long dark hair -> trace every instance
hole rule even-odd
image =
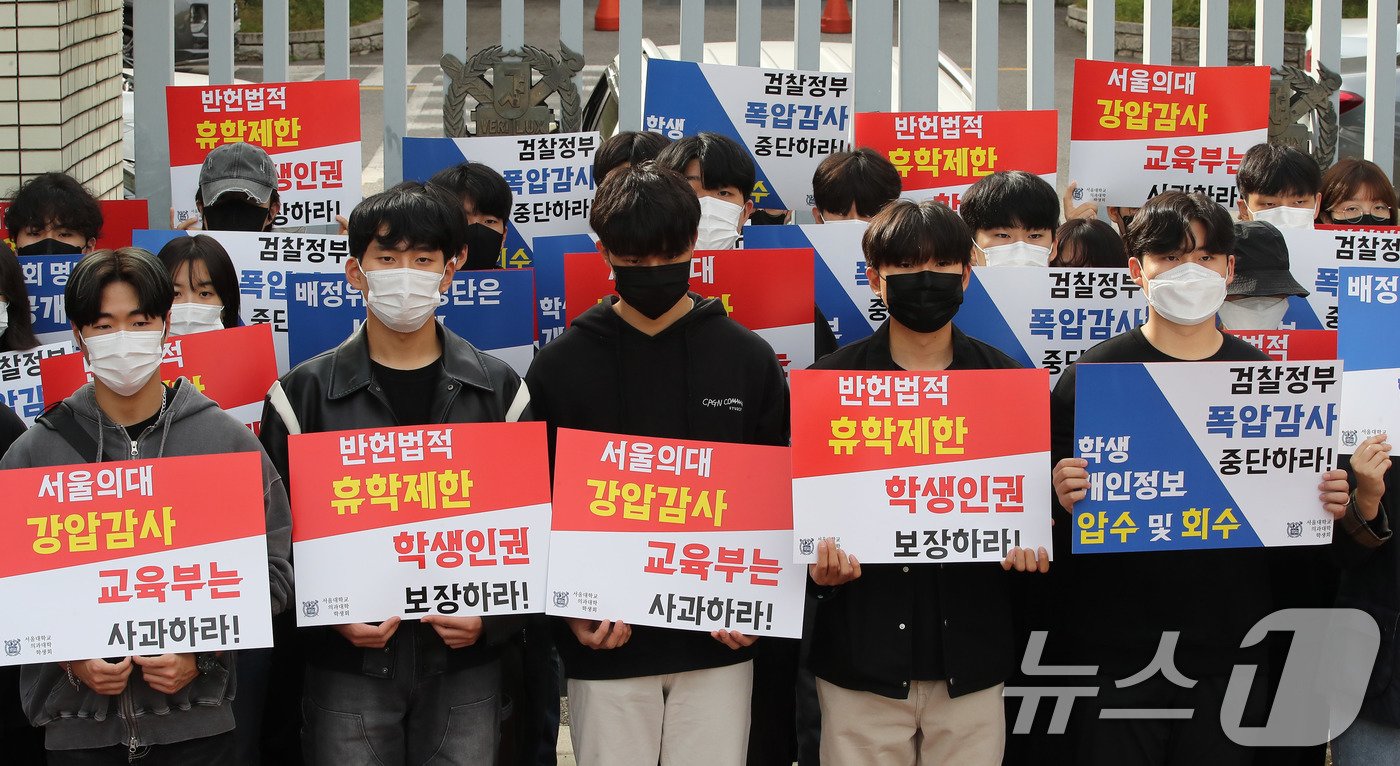
[[[32,329],[32,319],[26,286],[17,256],[4,241],[0,239],[0,296],[8,302],[8,327],[0,336],[0,351],[19,351],[32,349],[40,344]]]
[[[158,257],[173,281],[181,265],[189,265],[188,279],[193,288],[195,261],[204,264],[213,288],[223,304],[221,319],[225,328],[232,328],[239,325],[240,296],[237,273],[225,248],[213,236],[201,235],[175,237],[160,250]]]

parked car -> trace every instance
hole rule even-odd
[[[582,130],[599,130],[605,139],[618,132],[618,61],[615,57],[593,88],[584,107]],[[939,108],[946,111],[966,111],[972,109],[972,84],[964,71],[949,57],[940,51],[938,76]],[[822,42],[817,70],[825,72],[851,73],[854,65],[854,49],[852,43]],[[761,45],[759,67],[782,69],[795,69],[795,43],[791,41],[764,41]],[[733,42],[706,43],[702,56],[703,63],[737,64],[737,44]],[[643,58],[680,59],[680,45],[657,46],[649,39],[643,39],[642,44]],[[900,52],[897,47],[892,50],[892,110],[899,110],[899,72]]]
[[[173,0],[174,13],[173,42],[175,64],[207,62],[208,57],[208,40],[209,10],[207,2],[193,2],[189,0]],[[123,15],[123,68],[133,67],[134,21],[135,0],[124,0]],[[240,24],[238,3],[234,2],[234,32],[238,31]]]
[[[1391,114],[1395,122],[1395,163],[1390,170],[1391,181],[1395,182],[1400,174],[1400,88],[1396,88],[1395,103],[1379,105],[1367,104],[1365,99],[1368,32],[1368,18],[1346,18],[1341,20],[1340,54],[1341,58],[1340,73],[1342,80],[1339,96],[1339,118],[1338,157],[1364,157],[1365,119],[1368,108],[1380,108]],[[1398,81],[1400,79],[1400,54],[1396,59]],[[1305,56],[1311,61],[1312,50],[1311,43]],[[1307,37],[1312,41],[1312,29],[1308,28]],[[1400,36],[1400,24],[1396,33]]]

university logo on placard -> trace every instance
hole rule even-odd
[[[559,57],[537,47],[526,45],[517,50],[506,51],[500,46],[486,47],[463,63],[450,54],[442,56],[441,65],[449,81],[443,96],[443,125],[447,137],[523,135],[578,131],[581,119],[580,94],[574,78],[584,66],[583,56],[562,43]],[[466,100],[469,95],[478,104],[470,113],[476,132],[468,131]],[[556,91],[559,95],[559,115],[544,103]],[[537,82],[535,72],[541,75]]]
[[[6,639],[4,643],[5,654],[12,657],[19,655],[21,648],[21,643],[19,639]]]
[[[310,600],[308,601],[304,601],[302,605],[303,614],[307,617],[316,617],[319,613],[319,600]]]
[[[569,600],[569,591],[554,591],[554,605],[559,608],[564,608],[568,606]]]

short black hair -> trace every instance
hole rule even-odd
[[[1269,196],[1282,196],[1292,194],[1300,196],[1311,196],[1320,192],[1322,184],[1321,171],[1317,163],[1310,155],[1291,147],[1279,144],[1262,143],[1251,147],[1241,159],[1236,176],[1237,188],[1242,199],[1254,194]]]
[[[79,182],[67,174],[58,172],[47,172],[38,175],[23,184],[11,193],[11,203],[5,212],[4,225],[10,239],[16,239],[19,233],[28,229],[42,229],[53,223],[80,233],[88,240],[94,240],[100,236],[103,218],[98,200]]]
[[[509,185],[500,173],[483,163],[467,161],[439,171],[429,179],[428,184],[437,186],[456,196],[460,204],[470,201],[479,214],[495,216],[503,221],[508,221],[513,201],[513,195]]]
[[[136,292],[139,311],[149,317],[165,319],[169,312],[174,298],[173,283],[165,268],[155,256],[143,249],[132,247],[118,249],[105,249],[96,251],[80,259],[71,271],[64,293],[65,309],[69,320],[79,328],[95,324],[101,316],[103,292],[108,285],[115,282],[126,282]]]
[[[384,191],[366,198],[353,209],[349,217],[347,230],[351,257],[362,259],[372,240],[385,249],[418,248],[441,251],[445,261],[457,258],[465,244],[465,220],[458,201],[445,190],[435,185],[406,181]]]
[[[176,237],[163,246],[157,256],[173,281],[175,274],[182,265],[189,264],[189,278],[193,286],[195,262],[203,263],[208,273],[211,285],[223,304],[221,319],[225,328],[238,327],[240,303],[238,275],[225,248],[213,237],[202,234],[192,236]]]
[[[813,176],[812,186],[814,205],[821,211],[844,215],[854,206],[859,217],[871,218],[887,204],[900,196],[902,185],[900,174],[886,157],[869,148],[860,148],[853,151],[832,153],[819,164]]]
[[[970,265],[973,242],[971,232],[963,220],[943,203],[931,200],[916,203],[909,200],[896,200],[885,207],[872,219],[862,239],[862,246],[867,266],[878,271],[881,267],[907,261],[914,266],[938,260],[952,261],[964,266]]]
[[[1082,218],[1069,220],[1057,230],[1055,237],[1055,255],[1048,265],[1058,267],[1114,267],[1123,268],[1127,266],[1127,254],[1123,240],[1115,226],[1096,218]]]
[[[650,161],[614,170],[599,185],[591,209],[589,222],[601,243],[609,252],[627,256],[663,256],[674,258],[692,249],[696,238],[700,216],[699,198],[682,175]]]
[[[998,171],[975,182],[961,196],[959,211],[963,219],[973,231],[1016,226],[1026,229],[1048,229],[1053,234],[1059,223],[1061,202],[1054,188],[1042,178],[1030,172],[1018,171]]]
[[[622,131],[604,140],[594,155],[592,171],[595,184],[600,184],[609,172],[623,164],[639,164],[644,161],[656,159],[660,152],[671,143],[670,139],[660,133],[645,131]]]
[[[0,238],[0,298],[8,303],[8,327],[0,335],[0,351],[18,351],[32,349],[40,344],[32,329],[32,318],[26,285],[17,256],[4,240]]]
[[[1171,255],[1187,253],[1199,249],[1215,254],[1232,254],[1234,250],[1234,227],[1230,216],[1220,204],[1200,193],[1169,191],[1149,199],[1132,219],[1125,241],[1128,257],[1141,259],[1147,255]],[[1192,231],[1192,222],[1201,222],[1205,230],[1206,242],[1197,242]]]
[[[752,158],[742,146],[726,136],[711,132],[703,132],[696,135],[682,138],[665,147],[656,158],[657,164],[684,176],[686,166],[693,160],[698,160],[702,187],[708,190],[715,190],[725,187],[736,187],[746,201],[751,196],[756,180],[756,172]]]

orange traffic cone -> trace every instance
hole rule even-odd
[[[618,31],[620,22],[618,0],[600,0],[595,16],[595,31]]]
[[[829,34],[849,34],[852,30],[852,19],[846,4],[845,0],[827,0],[821,20],[821,32]]]

